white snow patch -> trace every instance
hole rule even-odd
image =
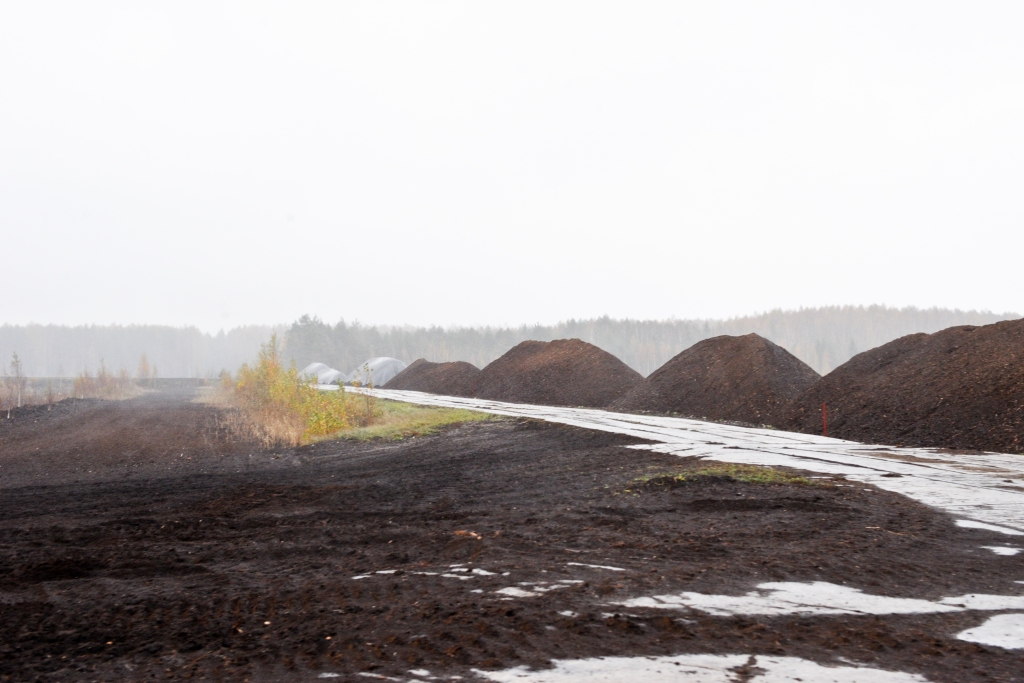
[[[534,671],[524,666],[497,672],[474,670],[477,675],[498,683],[679,683],[735,683],[745,679],[751,683],[795,683],[799,681],[821,683],[927,683],[927,679],[916,674],[853,666],[824,666],[811,661],[793,657],[754,657],[746,655],[697,655],[650,657],[609,657],[572,660],[555,660],[553,669]],[[749,663],[754,675],[742,680],[738,669]]]
[[[501,594],[513,597],[537,597],[548,591],[570,587],[565,584],[542,585],[525,582],[519,584],[522,586],[529,586],[529,590],[515,587],[508,587],[495,591],[495,593]]]
[[[857,614],[883,615],[952,612],[968,610],[989,610],[1024,609],[1024,596],[1013,596],[976,594],[944,598],[939,601],[872,595],[851,587],[823,582],[772,582],[759,584],[756,590],[740,596],[720,595],[685,592],[678,594],[635,598],[613,604],[629,607],[676,609],[690,608],[718,616],[751,615],[776,616],[802,614],[824,615]]]
[[[580,563],[574,562],[568,562],[567,565],[570,566],[577,566],[590,568],[597,569],[604,569],[614,571],[627,571],[627,569],[610,566],[597,565]]]
[[[1018,554],[1021,552],[1021,548],[1016,547],[998,546],[982,546],[982,548],[989,550],[998,555],[1007,556],[1013,556]]]
[[[966,641],[1009,649],[1024,649],[1024,614],[1004,614],[991,617],[981,625],[957,634],[957,638]]]
[[[394,574],[397,570],[391,569],[393,570],[379,570],[374,573],[378,574]]]
[[[1024,532],[1017,530],[973,520],[965,519],[959,519],[955,521],[958,527],[969,528],[993,531],[1013,536],[1024,536]]]
[[[425,669],[413,669],[408,672],[416,676],[425,677],[430,675],[430,671]]]
[[[371,578],[371,575],[358,575],[352,577],[352,580],[358,580],[362,579]]]
[[[449,573],[445,573],[440,575],[443,577],[450,578],[454,578],[464,580],[469,580],[474,577],[470,575],[454,574]]]
[[[478,568],[474,568],[471,573],[482,576],[492,576],[497,574],[483,569]]]

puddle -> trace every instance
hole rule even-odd
[[[481,677],[499,683],[681,683],[797,683],[927,683],[928,679],[916,674],[853,666],[826,666],[801,658],[740,655],[691,655],[648,657],[609,657],[572,660],[554,660],[552,669],[533,671],[524,666],[497,672],[474,670]]]
[[[980,626],[957,633],[957,638],[961,640],[1008,649],[1024,649],[1024,614],[1004,614],[991,617]]]
[[[1024,609],[1024,596],[1014,596],[975,594],[943,598],[938,601],[871,595],[854,588],[825,582],[779,582],[758,584],[758,590],[740,596],[720,595],[685,592],[678,594],[636,598],[611,604],[624,606],[669,609],[693,609],[717,616],[753,615],[770,616],[799,615],[877,615],[955,612],[969,610],[993,610]]]

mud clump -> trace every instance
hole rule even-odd
[[[481,372],[477,367],[467,362],[461,361],[442,363],[434,363],[421,358],[417,360],[389,381],[383,388],[390,389],[416,391],[453,396],[472,396],[474,379]]]
[[[548,341],[524,341],[484,368],[474,382],[474,395],[478,398],[530,404],[565,406],[605,407],[621,397],[642,380],[641,375],[614,356],[595,346],[578,339]]]
[[[1024,453],[1024,319],[983,326],[958,326],[930,334],[911,334],[856,356],[814,384],[794,403],[785,427],[809,433],[822,433],[822,403],[827,405],[828,436],[874,443]]]
[[[675,413],[699,418],[776,425],[784,419],[789,403],[820,378],[815,371],[783,348],[756,334],[742,336],[721,336],[704,340],[678,354],[640,383],[613,405],[615,409]]]

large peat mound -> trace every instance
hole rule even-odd
[[[678,354],[653,373],[614,405],[618,409],[680,414],[707,419],[776,425],[784,418],[788,404],[820,378],[815,371],[783,348],[756,334],[741,336],[720,336],[704,340]]]
[[[441,363],[429,362],[422,358],[417,360],[389,381],[383,388],[387,389],[410,390],[452,396],[472,396],[474,378],[481,372],[478,368],[470,363],[461,361]]]
[[[605,407],[625,394],[642,379],[641,375],[614,356],[595,346],[578,339],[548,341],[524,341],[484,368],[476,378],[474,395],[479,398],[531,404],[568,406]]]
[[[822,433],[821,406],[826,403],[829,436],[890,445],[924,446],[1017,453],[1024,453],[1024,320],[1013,320],[979,327],[969,326],[954,327],[931,334],[913,334],[857,355],[812,386],[792,406],[786,426],[799,432]]]

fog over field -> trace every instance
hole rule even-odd
[[[671,681],[1024,682],[1024,2],[907,0],[536,1],[10,0],[0,3],[0,681],[408,681],[513,682]]]

